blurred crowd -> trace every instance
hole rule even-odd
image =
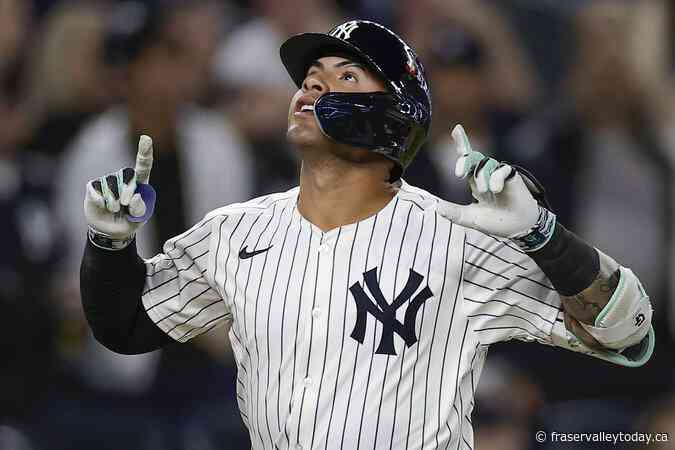
[[[279,44],[289,35],[310,31],[324,32],[349,17],[371,18],[392,27],[415,47],[427,69],[433,96],[433,122],[428,141],[404,179],[452,201],[469,202],[467,187],[453,177],[454,159],[447,130],[456,123],[464,124],[476,148],[496,158],[525,166],[544,183],[558,220],[635,271],[643,281],[655,307],[656,350],[652,361],[640,369],[619,368],[578,354],[531,344],[511,342],[493,347],[479,386],[474,420],[477,450],[596,448],[586,444],[535,442],[535,430],[567,432],[669,432],[672,443],[655,448],[675,448],[675,282],[675,58],[675,6],[669,0],[339,0],[81,0],[0,0],[0,234],[3,256],[0,260],[0,359],[0,450],[86,450],[90,449],[205,450],[251,448],[236,407],[235,369],[224,330],[220,327],[193,342],[140,356],[118,356],[94,342],[80,307],[78,273],[86,226],[81,210],[87,180],[132,164],[139,133],[151,134],[156,145],[152,179],[159,196],[154,218],[139,234],[139,251],[150,258],[166,239],[186,230],[212,208],[295,186],[299,161],[284,139],[289,99],[295,90],[278,57]]]

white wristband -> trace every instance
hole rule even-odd
[[[554,213],[543,207],[539,206],[538,220],[532,228],[523,233],[510,237],[523,252],[533,252],[539,250],[547,244],[555,231],[556,217]]]
[[[88,227],[88,239],[93,245],[104,250],[113,251],[118,251],[127,247],[135,238],[135,234],[123,239],[114,238],[104,233],[98,231],[91,227]]]

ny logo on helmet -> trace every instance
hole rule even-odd
[[[350,21],[342,24],[338,26],[328,34],[332,36],[344,40],[346,40],[350,38],[351,33],[359,27],[358,21]]]
[[[382,335],[376,354],[397,355],[394,345],[394,333],[399,335],[405,342],[406,346],[409,347],[416,343],[415,326],[417,314],[420,307],[434,295],[427,284],[414,298],[411,298],[420,285],[424,277],[411,269],[405,286],[392,302],[388,303],[383,294],[377,280],[377,267],[364,273],[364,281],[375,301],[371,300],[365,292],[361,284],[355,283],[349,288],[354,298],[357,309],[356,323],[350,336],[362,345],[364,341],[366,328],[367,314],[371,315],[382,324]],[[404,324],[396,319],[396,311],[408,301],[410,301],[404,316]]]

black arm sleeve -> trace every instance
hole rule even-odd
[[[147,314],[142,304],[141,298],[145,282],[146,270],[142,259],[137,255],[135,241],[123,250],[117,251],[107,251],[96,247],[88,240],[83,256],[80,273],[80,288],[83,307],[86,317],[96,339],[108,349],[121,354],[139,354],[152,351],[174,341],[154,324]]]
[[[597,276],[600,269],[599,256],[595,248],[585,242],[580,238],[560,224],[556,223],[553,236],[543,248],[529,254],[546,275],[559,293],[564,296],[572,296],[588,288]]]

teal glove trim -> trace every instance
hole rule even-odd
[[[486,158],[486,156],[479,152],[475,151],[471,151],[465,158],[464,165],[464,172],[461,178],[466,178],[469,174],[482,160]]]
[[[492,158],[488,158],[481,170],[483,171],[483,176],[485,180],[486,186],[489,186],[489,182],[490,178],[493,173],[501,164]]]
[[[629,359],[626,355],[616,352],[593,352],[592,355],[604,360],[627,367],[642,367],[651,357],[655,347],[655,333],[652,325],[647,335],[641,342],[639,352],[635,357]]]

